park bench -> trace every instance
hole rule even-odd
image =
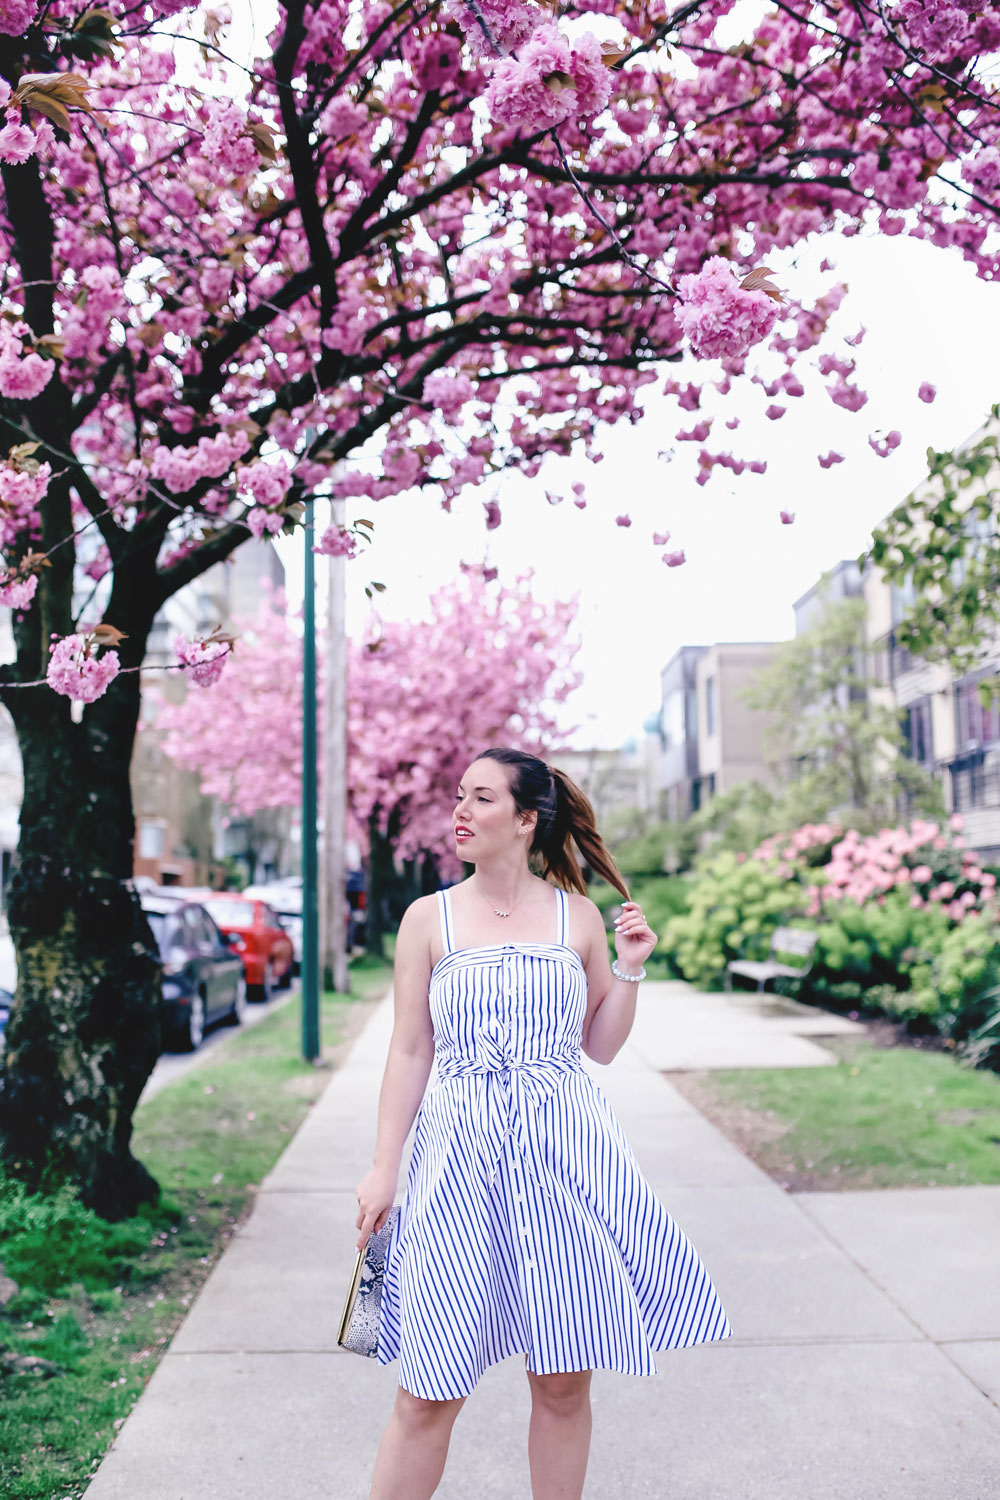
[[[769,959],[762,961],[738,959],[727,963],[726,980],[726,989],[731,991],[734,974],[756,981],[758,991],[763,991],[768,981],[780,977],[803,980],[812,968],[818,932],[801,929],[779,928],[772,935]],[[778,953],[798,955],[805,961],[802,967],[797,968],[778,961],[776,957]]]

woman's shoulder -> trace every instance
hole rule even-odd
[[[604,928],[604,919],[600,910],[590,897],[582,893],[574,891],[565,891],[565,896],[569,903],[569,910],[571,919],[581,923],[585,923],[591,928]]]
[[[431,923],[437,921],[438,901],[438,894],[431,894],[416,898],[404,911],[399,930],[401,934],[421,933],[430,929]]]
[[[408,919],[412,922],[425,920],[431,915],[436,913],[439,908],[440,893],[433,893],[416,898],[407,907],[404,914],[404,920]]]

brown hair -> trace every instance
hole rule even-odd
[[[596,828],[594,809],[588,797],[567,775],[527,752],[505,748],[486,749],[476,758],[494,761],[505,768],[512,796],[520,812],[536,811],[538,817],[530,852],[540,857],[544,876],[560,887],[586,894],[586,883],[572,846],[574,842],[590,868],[628,900],[628,890],[622,875]]]

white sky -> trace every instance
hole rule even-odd
[[[431,495],[411,494],[354,510],[376,521],[375,543],[367,554],[348,565],[348,625],[356,631],[368,610],[363,587],[373,578],[388,585],[378,604],[385,618],[403,619],[425,613],[430,596],[466,562],[490,561],[507,581],[531,567],[539,599],[579,595],[582,687],[570,706],[576,744],[616,745],[639,732],[644,719],[659,707],[659,670],[681,644],[782,639],[793,633],[792,603],[837,561],[863,551],[873,528],[923,476],[926,447],[950,448],[976,429],[1000,392],[995,353],[1000,333],[1000,288],[979,281],[958,254],[905,238],[858,237],[768,256],[785,291],[806,301],[842,278],[850,291],[831,329],[840,336],[823,346],[845,354],[841,339],[866,326],[855,378],[871,398],[862,412],[849,414],[832,405],[816,372],[799,400],[777,399],[789,409],[777,423],[762,417],[768,400],[759,388],[743,381],[723,404],[707,448],[768,460],[767,475],[734,478],[718,468],[704,489],[693,484],[699,444],[680,444],[671,463],[657,457],[682,427],[691,427],[704,413],[679,413],[674,401],[651,395],[640,425],[606,432],[603,463],[593,468],[583,458],[551,461],[534,482],[507,475],[498,489],[504,524],[487,535],[481,506],[493,488],[465,493],[446,515]],[[230,37],[252,56],[251,25],[261,46],[275,14],[271,0],[244,0],[243,22]],[[301,537],[279,543],[293,603],[301,599]],[[586,480],[589,509],[547,505],[545,489],[567,494],[574,479]],[[667,570],[651,540],[652,531],[671,531],[671,546],[685,549],[687,565]],[[904,442],[883,460],[868,449],[869,433],[900,428]],[[815,457],[833,447],[848,461],[824,472]],[[936,403],[923,405],[915,393],[924,379],[939,387]],[[781,507],[797,513],[792,527],[778,523]],[[824,254],[837,263],[834,274],[818,272]],[[616,527],[613,517],[624,512],[633,518],[629,529]],[[740,430],[726,432],[724,417],[741,416]],[[663,371],[683,379],[683,368],[673,364]]]
[[[571,705],[575,745],[619,745],[659,706],[659,671],[681,644],[784,639],[793,632],[792,605],[833,563],[863,551],[873,529],[924,474],[926,448],[951,448],[975,429],[1000,393],[995,354],[1000,333],[1000,287],[981,283],[957,255],[900,238],[828,244],[851,288],[837,319],[845,334],[867,326],[855,377],[871,398],[864,410],[850,414],[832,405],[818,377],[776,423],[761,416],[768,399],[748,381],[728,397],[724,414],[741,416],[741,429],[728,433],[720,417],[707,447],[768,460],[767,474],[733,477],[718,468],[703,489],[693,484],[699,444],[682,444],[671,463],[657,458],[676,432],[702,415],[678,412],[674,401],[654,396],[640,425],[606,432],[603,463],[595,467],[582,458],[550,461],[533,482],[507,475],[499,488],[504,523],[490,535],[484,530],[483,501],[492,490],[468,491],[446,515],[430,494],[411,494],[356,509],[376,521],[375,541],[369,552],[348,565],[348,629],[358,629],[368,608],[363,586],[374,577],[388,585],[378,604],[384,617],[398,619],[426,613],[428,599],[464,562],[490,561],[507,580],[532,567],[538,598],[580,596],[579,632],[584,683]],[[281,543],[291,600],[301,598],[301,541]],[[547,505],[545,489],[566,492],[577,477],[588,484],[589,508]],[[685,548],[688,562],[668,570],[651,540],[653,531],[671,531],[671,545]],[[904,434],[901,446],[885,460],[869,450],[868,433],[896,427]],[[915,394],[923,379],[938,385],[937,401],[927,406]],[[824,472],[816,461],[832,447],[847,460]],[[782,507],[795,511],[795,525],[782,526],[777,515]],[[633,518],[628,530],[613,524],[623,511]]]

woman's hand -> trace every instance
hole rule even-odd
[[[357,1186],[356,1191],[359,1207],[355,1223],[360,1232],[356,1245],[357,1250],[363,1250],[370,1234],[381,1229],[384,1225],[395,1196],[398,1174],[374,1165]]]
[[[658,939],[646,922],[638,903],[630,902],[623,903],[621,911],[614,924],[616,953],[621,966],[624,970],[633,969],[638,972],[655,947]]]

